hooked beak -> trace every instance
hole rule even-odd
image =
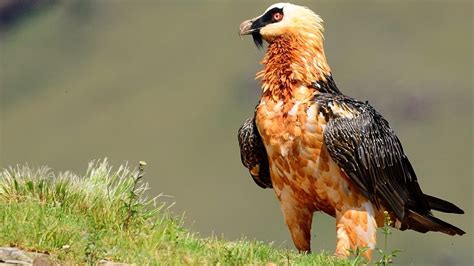
[[[242,22],[239,28],[239,34],[240,36],[244,35],[248,35],[257,30],[253,29],[252,30],[252,25],[254,21],[253,19],[249,19],[251,20],[247,20],[243,22]]]
[[[260,34],[261,25],[259,22],[260,17],[258,17],[242,22],[239,28],[239,34],[242,38],[243,35],[252,35],[254,42],[258,48],[261,48],[263,43],[262,37]]]

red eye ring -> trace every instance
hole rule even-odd
[[[275,12],[277,13],[274,13],[272,17],[274,21],[278,22],[282,20],[283,18],[283,13],[279,12]]]

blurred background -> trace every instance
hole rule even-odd
[[[71,170],[82,175],[90,160],[107,157],[116,166],[128,160],[132,166],[142,159],[148,163],[146,179],[152,186],[151,194],[163,193],[174,197],[166,200],[177,202],[172,209],[177,216],[185,213],[185,224],[202,236],[215,235],[231,240],[243,237],[273,242],[276,247],[294,248],[272,190],[262,190],[254,184],[246,169],[241,165],[236,134],[241,123],[252,114],[259,97],[259,83],[254,78],[264,51],[255,48],[251,38],[240,39],[236,31],[242,21],[260,14],[273,2],[231,1],[108,1],[0,0],[0,167],[26,163],[32,166],[48,165],[57,171]],[[450,237],[439,233],[394,232],[387,248],[404,250],[395,261],[400,264],[427,265],[469,265],[473,263],[473,157],[473,79],[472,2],[448,1],[381,1],[310,1],[293,1],[308,6],[322,16],[326,23],[326,53],[336,81],[342,91],[351,96],[370,102],[391,122],[414,166],[425,192],[455,202],[467,212],[463,215],[436,215],[468,231],[464,237]],[[313,227],[313,252],[335,249],[335,220],[325,214],[316,214]]]

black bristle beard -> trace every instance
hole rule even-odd
[[[252,33],[253,40],[255,44],[259,49],[263,47],[263,39],[261,34],[257,31]]]

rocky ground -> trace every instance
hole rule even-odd
[[[24,251],[17,248],[11,247],[0,247],[0,266],[23,265],[47,266],[53,265],[57,265],[48,255],[39,253],[31,252]]]
[[[12,247],[0,247],[0,266],[48,266],[65,265],[69,265],[66,263],[62,263],[50,257],[49,255],[41,253],[31,252],[24,251],[20,249]],[[99,265],[104,266],[127,266],[131,264],[128,264],[106,261],[104,260],[99,262]]]

